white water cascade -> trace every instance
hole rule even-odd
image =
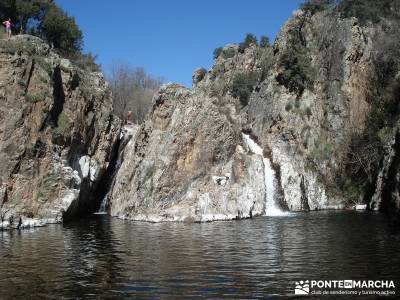
[[[247,134],[243,134],[244,141],[250,150],[257,155],[261,156],[263,160],[264,170],[264,174],[265,192],[266,196],[265,197],[266,204],[265,205],[265,216],[281,216],[289,214],[282,211],[279,207],[276,202],[275,191],[275,185],[276,175],[274,169],[272,168],[270,159],[264,157],[263,153],[263,149]]]
[[[106,214],[106,208],[107,202],[108,198],[107,200],[107,194],[103,199],[100,206],[99,211],[95,214]]]

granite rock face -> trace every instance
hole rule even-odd
[[[179,85],[168,85],[161,88],[155,97],[153,110],[143,125],[133,134],[124,151],[122,164],[111,192],[110,209],[111,215],[137,220],[156,221],[203,221],[233,219],[262,214],[264,207],[264,186],[263,177],[258,175],[262,172],[262,160],[245,149],[240,132],[219,109],[218,104],[205,94],[191,91]]]
[[[99,185],[104,178],[110,165],[114,145],[117,141],[120,124],[112,115],[112,107],[111,94],[102,74],[86,72],[73,65],[70,61],[62,58],[52,51],[47,44],[34,36],[14,36],[10,41],[0,40],[0,47],[0,208],[3,227],[18,226],[20,216],[24,226],[60,221],[96,209],[98,200]],[[8,222],[14,220],[13,225]]]
[[[392,138],[388,143],[385,149],[385,154],[382,162],[382,166],[377,179],[375,191],[369,204],[369,205],[372,210],[382,211],[392,216],[396,217],[400,216],[400,131],[398,128],[393,134]]]
[[[123,161],[109,196],[109,206],[111,215],[129,219],[153,221],[202,221],[241,218],[264,213],[269,192],[265,189],[262,157],[269,159],[275,171],[276,177],[275,201],[282,210],[299,211],[364,207],[372,195],[361,192],[356,199],[349,199],[338,183],[338,179],[347,169],[353,136],[365,130],[371,107],[370,97],[377,89],[377,76],[373,56],[383,31],[382,26],[361,26],[355,18],[344,19],[331,10],[311,14],[298,10],[283,27],[273,45],[264,47],[250,45],[243,49],[235,45],[226,45],[206,75],[196,69],[193,76],[193,88],[189,89],[173,84],[162,87],[154,99],[154,105],[145,122],[132,137],[123,153]],[[302,82],[298,83],[285,68],[285,61],[290,61],[295,47],[301,47],[289,67],[304,68]],[[242,138],[243,133],[249,134],[263,150],[263,157],[249,150]]]
[[[153,98],[153,105],[143,124],[126,126],[120,133],[120,122],[112,116],[111,95],[102,74],[83,71],[53,52],[39,39],[23,35],[0,43],[0,120],[0,207],[3,227],[9,226],[13,216],[15,225],[21,215],[21,226],[32,226],[74,217],[80,214],[92,212],[101,205],[109,214],[122,218],[155,222],[166,221],[198,222],[247,218],[258,215],[271,215],[267,211],[304,211],[325,209],[366,208],[399,213],[399,126],[389,125],[374,134],[387,141],[383,155],[367,157],[369,149],[376,144],[367,144],[366,153],[354,153],[354,137],[364,137],[371,126],[371,115],[376,112],[376,99],[381,99],[385,86],[378,71],[376,56],[389,31],[395,34],[399,27],[389,21],[376,25],[362,25],[354,18],[342,18],[336,10],[328,9],[314,14],[298,9],[283,27],[273,45],[228,45],[223,48],[210,70],[196,69],[192,77],[192,90],[176,84],[164,85]],[[379,160],[380,172],[374,172],[354,159]],[[369,182],[354,184],[354,177],[360,174]],[[400,80],[398,75],[389,81]]]

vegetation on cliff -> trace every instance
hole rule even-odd
[[[3,19],[9,17],[12,19],[14,30],[19,33],[28,33],[43,38],[65,54],[69,54],[81,51],[83,42],[83,34],[75,22],[74,18],[69,16],[59,7],[53,1],[43,0],[37,0],[33,1],[27,0],[3,0],[0,5],[0,18]]]
[[[136,170],[130,165],[125,169],[138,175],[132,185],[132,193],[147,191],[143,199],[171,199],[170,195],[183,180],[180,176],[188,172],[181,191],[197,180],[199,186],[208,186],[201,193],[216,188],[210,178],[228,173],[232,184],[240,183],[239,178],[245,177],[239,165],[247,165],[249,171],[256,165],[240,147],[242,131],[250,131],[273,159],[288,207],[293,210],[303,210],[336,207],[343,204],[340,199],[350,199],[345,205],[367,203],[372,196],[385,155],[385,149],[397,130],[400,119],[400,22],[398,1],[390,0],[347,1],[311,0],[305,2],[282,29],[274,43],[270,45],[268,38],[247,34],[241,43],[218,48],[214,52],[215,63],[211,70],[198,69],[194,75],[194,89],[190,91],[177,85],[168,85],[161,89],[154,100],[156,104],[147,118],[153,95],[163,81],[146,73],[143,69],[132,67],[125,63],[115,64],[109,77],[114,101],[113,113],[125,120],[128,111],[132,111],[131,121],[138,124],[144,122],[131,153]],[[86,56],[81,53],[82,37],[74,21],[49,1],[31,1],[32,6],[23,8],[16,6],[14,14],[24,16],[24,11],[32,13],[28,19],[16,16],[22,30],[42,36],[59,51],[81,62],[83,66],[89,65],[95,58],[90,54]],[[73,115],[58,114],[49,118],[52,136],[74,138],[71,132]],[[25,89],[24,103],[31,107],[42,105],[41,91]],[[55,83],[55,90],[62,90],[62,81],[63,69],[57,66],[58,77],[47,77]],[[55,73],[54,65],[49,72],[42,65],[43,77]],[[33,67],[40,66],[44,59],[35,57]],[[121,193],[125,193],[125,177],[121,182]],[[6,3],[26,3],[22,0],[1,3],[4,8]],[[74,76],[71,80],[71,90],[76,89]],[[53,92],[53,99],[66,97]],[[18,47],[12,40],[7,42],[10,47]],[[81,84],[82,95],[89,94]],[[159,161],[160,153],[169,159]],[[37,198],[43,199],[42,192],[38,190]],[[148,163],[142,163],[145,152]],[[221,192],[216,189],[215,194],[218,198]],[[158,175],[161,181],[153,182]]]
[[[82,53],[83,41],[83,34],[76,23],[74,18],[67,15],[54,1],[48,0],[2,0],[0,3],[0,19],[11,18],[13,26],[12,28],[15,33],[22,34],[30,34],[41,38],[46,41],[62,55],[67,57],[73,61],[82,68],[92,71],[99,71],[100,67],[95,62],[96,56],[90,53],[86,54]]]
[[[260,97],[268,103],[268,99],[258,93],[262,85],[272,82],[284,87],[295,100],[286,101],[284,109],[295,118],[301,118],[303,131],[298,147],[307,167],[315,173],[319,182],[325,186],[328,192],[345,196],[351,202],[367,201],[374,191],[376,179],[381,168],[386,146],[396,130],[400,115],[400,33],[400,1],[394,0],[340,0],[306,0],[287,24],[272,47],[262,38],[259,45],[254,34],[247,34],[244,40],[235,47],[215,48],[214,55],[216,62],[212,70],[213,83],[213,94],[220,96],[227,92],[241,104],[241,109],[250,109]],[[339,87],[343,82],[346,65],[348,65],[356,81],[356,85],[342,88],[351,89],[350,95],[343,96]],[[241,60],[240,55],[251,61],[255,56],[255,67],[234,68],[232,73],[226,71],[227,63],[234,64]],[[323,108],[322,113],[306,103],[310,101],[310,95],[317,95]],[[350,128],[341,128],[338,132],[331,131],[338,119],[348,120]],[[316,125],[322,128],[312,133],[308,124],[311,117],[318,120]],[[340,32],[337,27],[338,22],[344,24]],[[245,51],[249,46],[253,48],[247,55]],[[343,105],[342,100],[354,103]],[[334,157],[341,157],[336,163]]]
[[[365,87],[368,110],[365,116],[365,124],[362,129],[354,127],[351,134],[351,140],[347,151],[348,155],[344,162],[344,174],[339,168],[333,178],[338,189],[355,202],[360,201],[360,196],[365,197],[364,201],[370,197],[374,191],[375,185],[385,154],[385,148],[396,131],[400,117],[400,51],[398,47],[400,43],[400,2],[396,0],[344,0],[340,1],[322,0],[309,0],[302,5],[302,9],[311,15],[319,11],[325,11],[342,19],[353,18],[367,31],[372,29],[377,32],[372,38],[372,73],[375,78],[369,87]],[[311,64],[289,64],[287,69],[291,72],[316,74],[307,70]],[[295,49],[302,44],[294,39],[290,48]],[[295,51],[298,55],[304,53],[306,58],[311,59],[307,52]],[[329,179],[321,175],[322,182],[328,183]],[[288,79],[291,84],[298,82],[293,77]],[[303,50],[307,49],[308,45],[304,44]],[[301,34],[301,28],[297,28],[299,33]],[[362,115],[359,120],[355,120],[355,122],[361,121]],[[307,82],[305,79],[299,82]]]

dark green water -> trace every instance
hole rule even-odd
[[[400,283],[400,232],[394,229],[379,214],[350,212],[324,212],[302,213],[284,217],[261,217],[250,220],[196,224],[165,223],[155,224],[123,221],[105,216],[97,216],[66,225],[54,225],[29,231],[0,232],[0,299],[90,299],[107,298],[111,299],[126,298],[132,299],[221,298],[266,298],[271,295],[294,296],[294,281],[309,279],[393,279],[398,287]]]

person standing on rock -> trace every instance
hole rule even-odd
[[[249,213],[249,217],[252,218],[253,216],[253,212],[256,202],[257,201],[253,201],[253,203],[250,209]]]
[[[17,229],[20,229],[22,225],[22,217],[19,217],[19,221],[17,227]]]
[[[9,17],[7,20],[3,22],[4,27],[5,25],[7,37],[9,40],[11,37],[11,20]]]
[[[9,224],[10,228],[11,228],[14,222],[14,217],[12,214],[9,218]]]
[[[131,123],[132,125],[132,111],[128,111],[127,113],[126,120],[126,124],[130,125]]]

